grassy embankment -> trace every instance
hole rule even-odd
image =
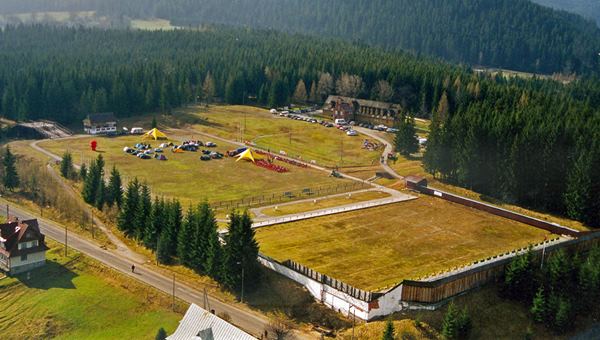
[[[47,254],[47,266],[34,270],[29,277],[25,274],[0,280],[0,307],[3,312],[0,318],[0,332],[3,339],[47,338],[68,339],[148,339],[154,337],[159,327],[164,327],[169,334],[174,331],[187,305],[177,302],[176,312],[171,311],[171,301],[169,296],[112,270],[105,266],[72,250],[67,258],[63,255],[63,247],[52,241],[48,241],[51,250]]]

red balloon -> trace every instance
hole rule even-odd
[[[92,140],[90,143],[90,148],[91,146],[92,151],[96,151],[97,146],[97,142],[96,140]]]

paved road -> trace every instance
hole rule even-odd
[[[75,234],[67,232],[68,246],[77,250],[119,271],[168,294],[173,294],[173,278],[164,276],[143,265],[137,265],[135,274],[131,273],[131,261],[112,252],[101,248],[97,245]],[[209,296],[210,308],[219,313],[225,312],[231,316],[232,322],[249,333],[257,336],[263,333],[268,324],[269,320],[261,314],[228,304]],[[39,225],[43,233],[50,238],[64,244],[65,240],[65,231],[64,227],[52,221],[39,217],[11,204],[11,214],[22,219],[38,218]],[[176,282],[176,297],[190,303],[194,303],[203,306],[203,293],[184,284]],[[295,333],[296,337],[300,339],[312,339],[316,337],[311,334]],[[7,201],[1,200],[5,205]]]
[[[404,179],[404,177],[398,174],[387,164],[388,158],[388,154],[393,152],[393,145],[389,142],[383,138],[379,136],[371,130],[366,128],[358,127],[354,127],[355,130],[369,137],[377,140],[386,146],[382,155],[384,161],[381,165],[384,169],[388,173],[398,179]]]

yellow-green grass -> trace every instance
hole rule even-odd
[[[392,286],[406,279],[416,279],[467,264],[501,253],[542,241],[548,232],[480,211],[432,197],[424,197],[414,200],[380,207],[258,229],[257,236],[262,253],[281,261],[290,259],[361,289],[378,290]]]
[[[300,213],[329,208],[344,205],[351,204],[390,197],[389,193],[378,191],[366,191],[368,192],[363,192],[320,199],[315,199],[314,201],[302,202],[279,206],[276,208],[268,208],[261,211],[264,214],[268,216],[279,216]]]
[[[177,27],[171,25],[171,21],[164,19],[153,19],[143,20],[140,19],[136,20],[131,20],[131,27],[135,29],[144,30],[173,30]]]
[[[168,150],[164,150],[168,161],[158,161],[154,159],[143,160],[123,152],[125,146],[131,147],[141,140],[141,136],[126,136],[117,138],[101,137],[90,137],[53,141],[43,141],[39,146],[58,155],[62,155],[67,150],[71,151],[75,163],[80,164],[82,157],[87,164],[99,154],[90,150],[89,143],[95,139],[98,143],[98,150],[103,156],[106,162],[106,173],[115,165],[121,172],[125,181],[131,180],[135,177],[149,184],[154,194],[163,195],[168,198],[179,198],[185,205],[189,202],[196,203],[206,199],[210,202],[247,198],[251,196],[264,196],[280,195],[284,192],[309,188],[347,183],[348,180],[329,178],[327,173],[309,168],[303,168],[282,164],[290,169],[290,173],[279,173],[262,168],[246,161],[237,162],[232,158],[225,158],[221,160],[200,161],[201,152],[187,152],[175,154]],[[222,152],[237,147],[216,141],[219,146],[215,149]],[[192,135],[169,135],[178,142],[192,137]],[[151,145],[156,148],[162,141],[151,141]],[[201,138],[197,134],[194,138]]]
[[[373,161],[378,160],[381,153],[362,149],[363,136],[348,137],[343,131],[333,128],[327,128],[318,124],[284,118],[274,115],[263,109],[246,106],[214,106],[208,109],[198,107],[190,110],[206,120],[205,124],[194,125],[195,129],[233,140],[242,140],[254,141],[260,146],[276,152],[283,150],[289,155],[294,157],[301,156],[305,161],[315,160],[318,164],[326,166],[344,166],[371,165]],[[245,131],[240,134],[240,129],[244,130],[245,126]]]
[[[114,271],[90,259],[71,251],[69,258],[63,256],[62,247],[53,242],[48,242],[52,249],[47,254],[48,263],[44,267],[34,270],[29,277],[25,274],[0,280],[0,306],[2,313],[0,320],[0,337],[4,339],[41,339],[46,338],[69,339],[146,339],[153,338],[159,328],[164,327],[168,333],[172,333],[183,315],[171,311],[169,296]],[[182,304],[178,309],[185,308]]]

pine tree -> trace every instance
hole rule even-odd
[[[205,229],[210,208],[207,202],[202,202],[194,212],[193,220],[195,228],[193,237],[192,238],[193,266],[195,270],[201,273],[207,273],[206,269],[207,247],[208,246],[207,239],[207,233]]]
[[[108,187],[106,189],[106,202],[110,208],[115,204],[120,208],[123,200],[123,193],[121,177],[119,172],[115,166],[113,166],[110,176],[109,181]]]
[[[221,281],[224,275],[223,271],[224,261],[225,259],[218,232],[218,225],[213,210],[209,208],[205,220],[204,231],[206,239],[206,250],[205,252],[206,256],[204,264],[204,268],[206,273],[217,280]]]
[[[386,323],[385,329],[382,338],[382,340],[394,340],[395,338],[395,331],[393,323],[391,319],[388,319]]]
[[[585,208],[587,203],[590,199],[590,193],[589,189],[591,185],[591,158],[586,150],[583,149],[583,142],[580,142],[581,148],[581,152],[569,172],[567,180],[567,186],[564,198],[568,217],[578,220],[585,220]]]
[[[458,338],[463,339],[468,339],[471,331],[472,325],[472,321],[470,316],[466,307],[460,312],[457,322],[458,330]]]
[[[567,330],[571,328],[572,314],[572,306],[569,300],[563,297],[559,297],[558,307],[554,319],[553,327],[557,332],[562,333],[566,332]]]
[[[530,301],[533,291],[534,276],[533,261],[533,255],[531,247],[526,253],[520,256],[515,257],[505,269],[504,285],[503,289],[506,296],[524,301]]]
[[[166,238],[165,240],[161,240],[162,244],[161,244],[165,249],[170,258],[177,254],[177,246],[178,234],[181,228],[182,220],[182,214],[180,202],[178,200],[174,200],[169,202],[165,206],[165,216],[166,214],[165,226],[163,232]]]
[[[154,128],[158,128],[158,124],[156,118],[156,116],[153,116],[151,124],[151,128],[154,129]]]
[[[96,197],[94,201],[94,206],[100,210],[102,210],[105,203],[106,196],[105,198],[106,192],[105,183],[103,178],[101,178],[98,182],[96,193]]]
[[[245,101],[245,88],[244,79],[239,75],[231,75],[226,84],[225,93],[225,101],[230,104],[243,104]]]
[[[540,287],[537,292],[533,300],[533,304],[530,311],[532,315],[535,322],[541,323],[545,321],[546,315],[546,301],[543,287]]]
[[[158,331],[155,337],[155,340],[166,340],[167,336],[167,332],[161,327]]]
[[[158,240],[160,236],[162,230],[165,224],[164,209],[165,204],[164,199],[159,199],[156,196],[152,205],[152,212],[150,217],[150,221],[146,224],[144,232],[143,241],[144,245],[152,250],[156,250]]]
[[[459,317],[459,311],[455,305],[454,302],[450,302],[450,303],[444,317],[442,324],[442,329],[441,333],[448,339],[455,339],[458,337],[459,327],[458,321]]]
[[[303,80],[301,79],[300,79],[297,84],[296,88],[294,92],[293,99],[298,103],[304,103],[306,102],[308,98],[306,86]]]
[[[128,183],[127,189],[125,195],[124,200],[121,211],[119,215],[118,222],[118,226],[120,230],[130,237],[134,235],[135,229],[136,217],[136,213],[138,210],[140,198],[140,184],[136,177],[134,180]]]
[[[287,97],[286,88],[284,82],[278,79],[276,79],[271,85],[268,98],[268,106],[274,108],[280,106],[285,105],[287,101]]]
[[[203,91],[204,98],[206,101],[206,105],[209,106],[216,93],[216,88],[214,80],[210,72],[208,72],[203,83],[202,89]]]
[[[20,185],[20,181],[16,167],[16,157],[12,154],[8,145],[7,145],[4,156],[3,161],[4,173],[3,184],[6,190],[12,191]]]
[[[73,166],[72,156],[70,152],[66,151],[63,155],[60,164],[60,170],[61,174],[64,178],[71,179],[74,171]]]

